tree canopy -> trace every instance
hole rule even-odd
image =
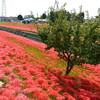
[[[41,15],[41,19],[46,19],[47,17],[46,13],[44,13]]]
[[[60,11],[51,10],[49,14],[49,20],[50,24],[47,26],[40,28],[38,33],[44,43],[47,44],[47,48],[46,49],[54,48],[58,53],[58,56],[65,60],[67,64],[66,67],[66,74],[69,74],[72,69],[74,66],[75,65],[79,65],[83,63],[96,64],[100,64],[100,25],[99,21],[90,21],[84,22],[84,12],[80,12],[77,14],[72,14],[69,20],[69,16],[68,12],[67,15],[64,7],[60,9],[58,10]]]
[[[16,17],[20,20],[23,20],[23,16],[21,14]]]

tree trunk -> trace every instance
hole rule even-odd
[[[66,70],[66,74],[68,75],[72,69],[73,67],[72,61],[71,63],[69,56],[68,58],[69,58],[67,63]]]
[[[67,64],[66,72],[67,76],[69,74],[73,67],[74,66],[68,66]]]

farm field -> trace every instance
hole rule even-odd
[[[49,50],[45,50],[46,45],[42,43],[36,42],[20,36],[17,36],[8,32],[2,31],[0,31],[0,100],[100,100],[100,65],[96,65],[96,66],[88,64],[84,64],[81,66],[75,66],[69,75],[65,75],[65,69],[66,63],[57,56],[57,52],[55,52],[53,48]],[[10,26],[13,28],[16,26],[12,25]]]

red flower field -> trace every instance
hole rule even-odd
[[[20,30],[33,32],[37,32],[36,28],[35,28],[34,24],[23,24],[15,22],[2,22],[1,24],[0,22],[0,26],[3,27],[11,28]]]
[[[95,66],[93,65],[88,64],[84,64],[81,66],[74,66],[74,68],[69,75],[70,76],[64,75],[65,67],[65,62],[58,57],[56,52],[52,49],[51,49],[47,51],[45,49],[46,45],[41,43],[30,40],[26,38],[9,33],[4,31],[0,31],[0,100],[100,100],[100,65]]]

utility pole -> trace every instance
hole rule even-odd
[[[6,4],[5,0],[2,0],[2,17],[5,17],[6,15]]]
[[[2,0],[2,8],[1,17],[2,15],[1,21],[4,21],[4,17],[6,17],[6,4],[5,0]]]

